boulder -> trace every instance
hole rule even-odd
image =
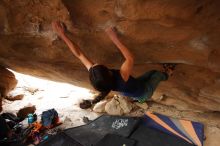
[[[105,108],[106,104],[108,101],[106,100],[104,100],[99,102],[93,107],[93,111],[98,113],[102,113],[105,112]]]
[[[111,100],[107,103],[105,107],[105,111],[110,115],[123,115],[123,110],[120,105],[120,103],[117,98],[112,98],[112,100]]]
[[[119,68],[123,61],[123,57],[116,47],[105,34],[104,29],[109,26],[115,26],[120,38],[135,56],[135,66],[132,74],[136,77],[152,69],[161,69],[160,63],[167,63],[169,62],[178,64],[173,77],[167,81],[160,84],[156,92],[165,95],[167,98],[161,101],[162,104],[174,106],[179,109],[188,110],[213,111],[220,111],[220,97],[217,83],[220,77],[220,53],[219,49],[220,43],[220,0],[165,0],[98,0],[94,1],[88,0],[52,0],[42,0],[16,0],[12,1],[8,0],[0,0],[0,65],[19,72],[43,78],[57,81],[66,82],[82,87],[91,88],[88,77],[88,72],[78,59],[74,57],[63,41],[56,36],[52,30],[51,23],[54,20],[62,20],[66,25],[68,30],[67,34],[85,53],[90,58],[95,62],[107,65],[112,68]]]
[[[130,113],[130,112],[132,109],[132,104],[125,99],[124,97],[115,95],[107,104],[106,102],[105,109],[105,110],[108,114],[113,115],[121,115]]]
[[[17,81],[14,74],[12,72],[5,68],[1,67],[0,68],[0,93],[1,97],[6,97],[10,91],[14,89],[16,87],[17,83]]]

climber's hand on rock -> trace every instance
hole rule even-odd
[[[114,34],[114,28],[113,27],[109,27],[105,29],[105,32],[108,34],[113,32]]]
[[[114,27],[110,27],[106,29],[105,28],[105,32],[109,35],[110,38],[116,38],[117,36],[115,30],[115,28]]]
[[[52,27],[55,32],[60,36],[63,36],[65,32],[65,29],[62,23],[63,22],[58,21],[54,21],[53,23],[52,21]]]

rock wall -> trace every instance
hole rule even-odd
[[[0,113],[2,110],[2,102],[3,98],[7,96],[9,92],[15,88],[17,84],[17,81],[14,75],[11,71],[8,70],[3,67],[0,66]]]
[[[159,63],[169,62],[178,63],[175,74],[170,80],[161,84],[154,96],[157,97],[163,94],[165,95],[165,99],[161,101],[162,104],[171,105],[183,110],[220,111],[220,40],[220,0],[214,0],[131,0],[37,0],[0,0],[0,64],[5,67],[24,73],[53,80],[72,83],[79,86],[90,87],[85,67],[74,57],[65,45],[52,31],[51,26],[51,22],[58,19],[65,22],[69,31],[68,34],[82,49],[88,56],[96,62],[105,64],[111,67],[120,67],[123,59],[120,53],[105,34],[103,29],[109,26],[115,26],[119,32],[121,39],[135,55],[135,68],[133,74],[137,76],[151,69],[157,69],[160,67]]]
[[[16,87],[17,83],[17,81],[14,74],[10,71],[0,66],[0,98],[2,97],[6,97],[10,91],[14,89]]]

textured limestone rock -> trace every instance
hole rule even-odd
[[[105,107],[105,111],[110,115],[123,115],[123,110],[120,105],[120,102],[116,99],[118,98],[112,98],[112,100],[111,100],[107,103]]]
[[[130,112],[132,109],[132,104],[125,99],[124,97],[118,96],[114,96],[107,104],[106,102],[105,109],[105,110],[108,114],[113,115],[121,115],[130,113]]]
[[[99,102],[93,107],[93,111],[98,113],[102,113],[105,112],[105,106],[108,101],[106,100],[104,100]]]
[[[10,91],[14,89],[16,87],[17,83],[17,81],[14,74],[12,72],[5,68],[0,66],[0,113],[2,110],[2,102],[3,98],[7,98],[6,97]],[[7,99],[10,99],[8,96]],[[11,98],[14,99],[16,98]]]
[[[0,93],[1,97],[3,97],[7,96],[9,92],[13,89],[14,89],[17,84],[17,81],[13,73],[5,68],[1,67],[0,68]]]
[[[117,99],[119,101],[121,109],[122,109],[124,114],[126,114],[130,113],[130,112],[132,109],[132,104],[123,97],[122,96],[118,96],[114,98]]]
[[[52,32],[51,25],[52,21],[58,19],[65,22],[69,31],[68,34],[82,49],[88,56],[96,62],[108,65],[111,67],[120,67],[123,59],[121,54],[106,35],[103,30],[106,26],[115,26],[119,33],[121,39],[133,53],[136,59],[133,75],[136,76],[141,74],[150,69],[160,69],[159,63],[168,62],[179,63],[174,76],[167,81],[161,84],[157,90],[157,94],[164,94],[167,98],[163,99],[161,103],[174,106],[179,109],[188,110],[220,111],[220,96],[219,92],[220,66],[220,2],[219,0],[165,0],[97,0],[95,1],[87,0],[0,0],[0,65],[10,68],[19,72],[53,80],[71,83],[80,86],[91,88],[88,81],[88,73],[84,66],[75,58],[60,39]]]

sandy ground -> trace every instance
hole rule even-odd
[[[96,113],[95,113],[90,110],[83,110],[79,108],[78,103],[83,99],[89,99],[93,97],[93,95],[88,89],[81,88],[67,84],[43,80],[29,76],[16,73],[16,77],[18,80],[18,84],[15,90],[9,93],[14,96],[20,94],[24,94],[24,98],[19,101],[10,101],[4,100],[3,104],[4,112],[10,112],[15,113],[21,108],[27,106],[36,105],[36,112],[39,118],[42,112],[46,110],[54,108],[58,111],[60,119],[63,123],[61,127],[66,128],[73,127],[85,124],[83,118],[87,116],[90,121],[96,118],[101,115]],[[220,113],[198,113],[187,111],[180,111],[174,108],[150,102],[148,111],[149,110],[173,117],[187,119],[195,121],[202,122],[205,126],[205,133],[206,137],[205,146],[219,146],[220,140]],[[140,116],[144,114],[143,110],[139,109],[129,114],[129,115],[134,116]]]
[[[24,94],[24,98],[21,100],[13,101],[13,102],[5,100],[3,102],[3,106],[4,112],[11,112],[16,113],[20,109],[24,107],[31,106],[35,105],[38,117],[40,117],[42,112],[46,110],[54,108],[59,114],[60,119],[64,122],[64,126],[69,127],[73,127],[78,126],[84,124],[83,117],[87,117],[92,120],[98,117],[98,114],[95,113],[88,110],[81,110],[78,105],[82,99],[88,99],[92,98],[93,94],[87,89],[81,88],[68,84],[44,80],[36,78],[26,75],[15,73],[18,80],[18,84],[16,88],[9,95],[15,96],[20,94]]]

